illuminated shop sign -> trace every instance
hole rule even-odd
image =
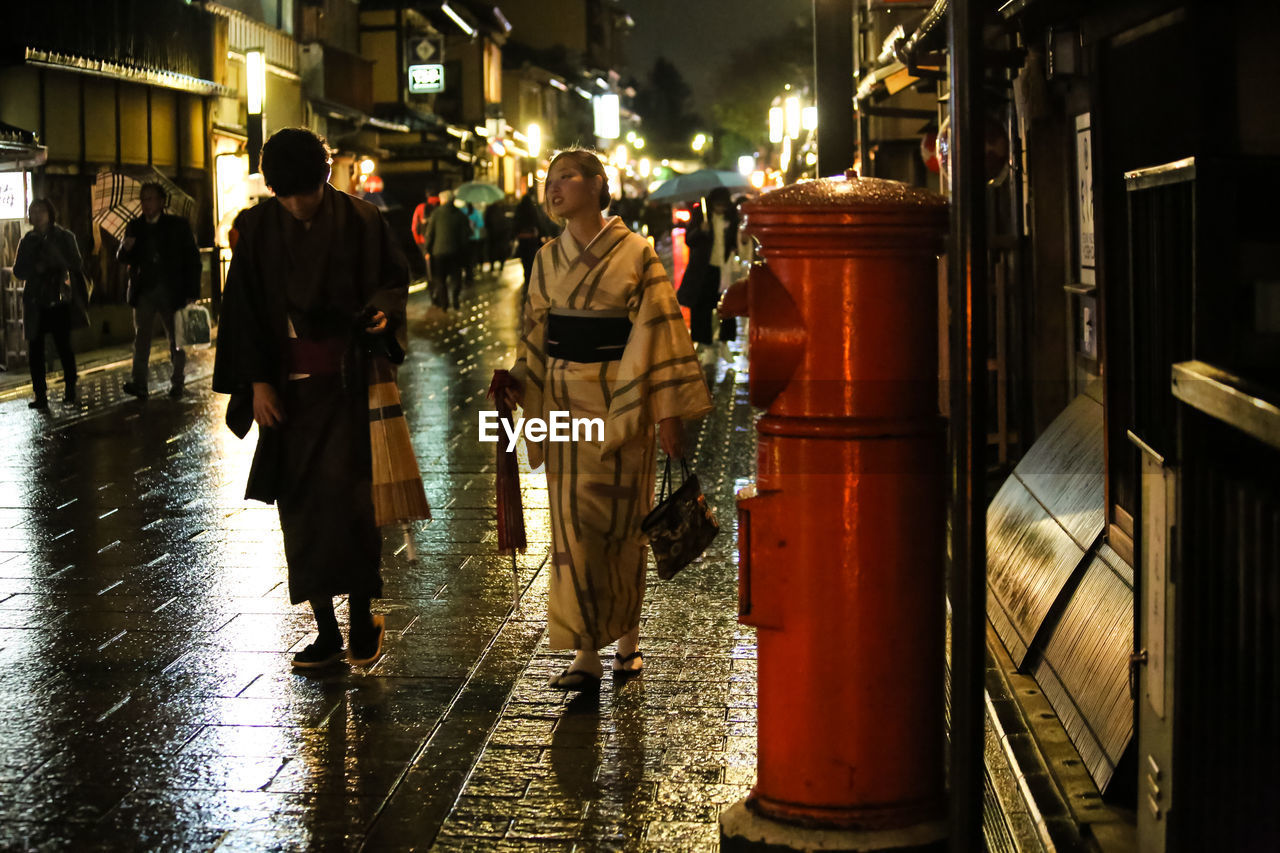
[[[442,92],[445,88],[444,71],[444,66],[440,64],[421,64],[408,66],[409,90],[411,94],[425,94]]]

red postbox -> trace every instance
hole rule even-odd
[[[746,806],[760,816],[790,824],[867,831],[921,828],[944,834],[944,516],[946,491],[944,425],[938,413],[937,261],[948,219],[945,199],[924,189],[853,175],[807,182],[769,192],[744,206],[747,232],[759,242],[761,262],[726,295],[721,313],[750,316],[750,394],[753,405],[768,409],[758,422],[758,480],[739,494],[740,621],[758,628],[758,777]]]

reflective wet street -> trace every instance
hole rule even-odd
[[[290,656],[313,638],[310,611],[289,605],[276,509],[242,499],[254,438],[239,442],[222,424],[225,400],[208,389],[212,352],[194,354],[186,398],[166,398],[167,363],[153,357],[153,396],[143,403],[120,395],[128,367],[111,367],[83,376],[80,407],[53,402],[51,414],[32,413],[21,396],[0,403],[0,733],[0,849],[310,850],[715,850],[718,812],[747,793],[755,773],[755,636],[736,622],[735,486],[751,477],[754,434],[743,371],[721,362],[708,373],[717,408],[696,430],[696,468],[723,528],[705,559],[668,583],[651,574],[641,637],[647,672],[625,684],[606,675],[598,695],[563,696],[544,684],[572,655],[548,650],[544,633],[548,546],[545,480],[523,474],[529,552],[517,560],[521,607],[513,610],[511,561],[494,553],[494,445],[477,442],[477,423],[492,372],[513,358],[520,278],[513,261],[500,278],[481,278],[461,314],[446,318],[421,294],[410,298],[412,351],[399,381],[434,519],[414,535],[418,559],[410,562],[397,532],[384,537],[385,596],[373,608],[388,619],[387,655],[368,671],[341,666],[315,676],[291,672]]]

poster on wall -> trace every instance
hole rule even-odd
[[[6,172],[0,174],[0,221],[7,220],[21,220],[26,217],[28,196],[28,181],[26,172]]]
[[[1095,285],[1095,255],[1093,191],[1090,116],[1086,113],[1076,116],[1076,197],[1077,219],[1078,273],[1080,284]]]

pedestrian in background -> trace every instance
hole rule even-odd
[[[463,283],[463,270],[469,245],[471,224],[466,214],[454,204],[452,192],[446,190],[440,193],[440,205],[431,213],[424,235],[424,251],[428,266],[433,304],[444,309],[459,308]]]
[[[539,251],[524,307],[524,322],[507,401],[524,407],[524,417],[546,419],[550,411],[567,411],[571,418],[598,417],[605,421],[603,439],[588,437],[570,442],[528,442],[529,460],[534,467],[546,463],[553,545],[548,618],[550,647],[577,650],[573,662],[548,684],[558,690],[581,690],[598,687],[604,670],[597,650],[617,640],[612,670],[632,674],[644,668],[639,646],[639,627],[647,570],[647,545],[639,525],[651,508],[654,495],[655,426],[665,453],[674,458],[683,456],[683,419],[705,415],[711,408],[710,396],[664,267],[647,240],[628,230],[617,216],[606,220],[602,213],[609,205],[608,183],[602,162],[590,151],[572,150],[559,153],[549,166],[545,193],[550,212],[568,227]]]
[[[324,140],[303,127],[278,131],[262,148],[262,174],[276,196],[246,211],[224,293],[213,383],[216,392],[231,394],[226,423],[241,438],[256,420],[260,432],[246,497],[277,503],[286,556],[290,602],[311,604],[319,636],[293,657],[293,667],[314,669],[335,663],[344,651],[334,607],[333,596],[348,595],[350,616],[348,659],[355,665],[369,665],[382,654],[384,619],[371,613],[371,600],[382,595],[380,568],[382,538],[373,509],[367,370],[363,369],[366,336],[394,335],[403,347],[408,279],[407,263],[377,207],[328,186],[332,159]]]
[[[686,234],[685,241],[689,251],[689,260],[682,279],[679,294],[679,303],[690,308],[690,331],[694,343],[710,346],[714,341],[713,315],[719,299],[721,283],[721,269],[736,249],[738,229],[737,217],[728,190],[720,186],[711,192],[706,200],[709,211],[704,212],[700,207],[693,210]]]
[[[122,386],[125,392],[141,399],[148,397],[149,359],[156,318],[160,320],[168,341],[172,369],[169,396],[176,398],[183,395],[186,355],[176,339],[175,313],[200,297],[201,267],[198,248],[190,225],[183,217],[163,212],[169,200],[165,188],[159,183],[147,182],[139,189],[142,214],[128,222],[118,258],[129,266],[129,284],[125,300],[134,310],[135,334],[131,380]]]
[[[485,239],[485,224],[483,214],[475,208],[471,202],[465,202],[465,210],[470,226],[467,257],[467,280],[469,284],[474,281],[477,269],[483,259],[483,250]]]
[[[545,215],[537,201],[535,192],[530,190],[522,198],[518,205],[514,216],[513,227],[517,243],[516,252],[522,263],[524,279],[523,289],[527,292],[532,273],[534,259],[544,243],[554,235],[548,227]]]
[[[69,230],[57,224],[54,206],[45,199],[35,199],[29,207],[28,220],[33,227],[20,241],[13,267],[13,275],[24,282],[22,293],[25,335],[27,340],[34,399],[28,404],[30,409],[48,409],[46,372],[45,335],[52,335],[63,370],[65,402],[76,403],[77,367],[70,339],[72,326],[83,327],[88,325],[88,292],[76,238]]]
[[[439,199],[433,194],[431,189],[426,189],[424,201],[417,205],[412,215],[411,224],[412,235],[420,254],[426,257],[425,236],[428,222],[431,215],[439,204]],[[429,278],[430,272],[428,268],[427,273]]]
[[[512,247],[511,232],[511,215],[505,198],[488,205],[484,211],[484,219],[486,238],[486,256],[489,272],[501,272],[506,260],[511,256]]]

